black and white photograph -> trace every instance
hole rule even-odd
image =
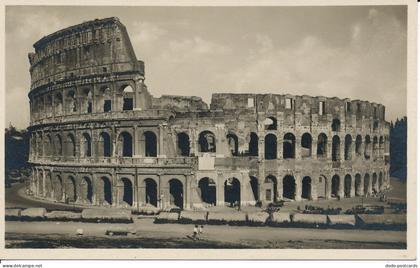
[[[105,5],[5,5],[3,118],[4,130],[4,253],[18,257],[18,250],[36,250],[21,258],[53,257],[60,250],[82,249],[82,255],[90,259],[89,250],[136,249],[130,256],[141,256],[144,249],[172,249],[171,258],[189,251],[193,258],[205,257],[207,250],[271,250],[271,258],[288,258],[284,253],[291,249],[297,255],[316,248],[324,259],[343,258],[345,252],[358,251],[347,259],[382,257],[415,258],[416,219],[416,163],[409,151],[415,150],[416,130],[411,138],[413,149],[408,144],[408,126],[416,124],[416,85],[409,85],[409,61],[416,48],[409,45],[413,38],[409,33],[409,15],[416,2],[402,1],[392,4],[335,5],[333,0],[330,5],[179,5]],[[255,258],[259,256],[232,255],[224,258]],[[330,254],[331,250],[341,250],[339,255]],[[162,250],[158,258],[168,258]]]

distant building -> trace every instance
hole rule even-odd
[[[30,140],[30,160],[33,170],[31,189],[39,197],[64,202],[89,204],[96,206],[129,207],[134,210],[147,204],[160,207],[176,206],[187,210],[197,206],[254,205],[258,201],[269,203],[283,199],[289,200],[342,198],[365,195],[380,191],[389,185],[389,123],[385,121],[385,106],[364,101],[334,98],[270,94],[213,94],[210,107],[198,97],[164,96],[155,99],[146,88],[143,62],[137,60],[125,27],[116,17],[86,22],[64,29],[44,37],[34,44],[35,53],[29,53],[31,80],[31,89],[29,95],[31,111]]]

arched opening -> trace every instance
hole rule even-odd
[[[150,131],[146,131],[145,133],[144,131],[145,145],[145,156],[148,157],[157,157],[157,138],[155,133]]]
[[[364,153],[365,159],[370,159],[371,149],[371,142],[370,137],[371,136],[367,135],[365,137],[365,148]]]
[[[302,135],[301,142],[301,154],[302,158],[310,158],[312,153],[312,138],[310,134],[309,133],[305,133]]]
[[[258,201],[259,199],[259,186],[258,179],[256,177],[250,176],[250,185],[252,190],[253,196],[255,201]]]
[[[332,120],[332,123],[331,128],[333,132],[339,132],[340,130],[340,120],[336,118]]]
[[[295,179],[293,176],[289,175],[288,175],[283,178],[283,198],[291,199],[293,200],[295,199],[296,187]]]
[[[317,148],[317,158],[326,158],[327,156],[327,144],[328,140],[326,134],[322,133],[318,135]]]
[[[350,196],[351,198],[351,194],[352,180],[351,175],[347,174],[345,177],[344,182],[344,193],[345,197],[349,198]]]
[[[156,182],[152,179],[151,178],[147,178],[144,182],[145,184],[145,188],[146,196],[145,194],[146,200],[146,204],[150,204],[156,207],[157,205],[158,196],[157,193],[157,186]]]
[[[77,112],[77,104],[76,95],[74,91],[72,90],[70,90],[67,95],[66,101],[67,105],[67,112],[69,113],[73,113]]]
[[[372,189],[374,194],[378,193],[379,192],[379,188],[378,183],[377,174],[375,173],[373,173],[372,178]]]
[[[133,143],[131,134],[130,134],[127,132],[121,132],[119,136],[120,153],[121,156],[126,157],[132,157],[133,155]]]
[[[269,117],[264,120],[264,124],[265,130],[277,130],[277,122],[276,118],[273,117]]]
[[[76,148],[75,139],[72,133],[67,135],[66,144],[66,151],[65,151],[67,156],[75,157],[76,155]]]
[[[44,196],[44,185],[43,172],[41,171],[39,172],[38,183],[37,187],[38,189],[38,193],[40,196]]]
[[[52,140],[50,135],[46,135],[45,139],[44,140],[44,152],[45,156],[51,156],[53,155],[52,144]]]
[[[131,206],[133,205],[133,188],[131,180],[127,178],[121,178],[121,181],[123,185],[123,190],[122,201]]]
[[[356,196],[360,196],[363,195],[363,188],[361,176],[360,174],[356,174],[355,177],[355,194]]]
[[[369,195],[370,193],[371,185],[370,178],[369,174],[365,174],[364,179],[364,195]]]
[[[383,188],[383,175],[381,171],[379,174],[379,190],[380,192]]]
[[[54,97],[54,114],[57,116],[61,116],[63,113],[63,98],[61,93],[57,93]]]
[[[230,178],[225,181],[224,186],[224,198],[225,203],[230,203],[228,204],[232,207],[236,206],[240,206],[240,194],[241,196],[240,187],[240,183],[238,179],[234,178]]]
[[[190,140],[188,135],[184,132],[177,134],[178,146],[178,155],[185,156],[189,156],[190,154]]]
[[[45,185],[46,191],[45,196],[49,198],[54,198],[54,182],[52,178],[51,173],[48,172],[46,175]]]
[[[91,90],[89,88],[85,88],[83,91],[84,97],[84,102],[82,110],[82,112],[87,113],[92,113],[93,111],[93,99]]]
[[[112,156],[111,155],[112,150],[111,146],[111,139],[109,134],[105,132],[103,132],[100,134],[99,141],[99,147],[98,145],[99,153],[98,151],[99,156],[108,157]]]
[[[295,158],[295,136],[291,133],[286,133],[283,138],[283,159],[286,159]]]
[[[351,160],[351,149],[352,139],[351,134],[350,136],[349,134],[345,136],[345,160]]]
[[[265,200],[271,202],[276,202],[277,200],[278,195],[277,190],[277,181],[276,177],[269,175],[271,176],[267,176],[264,182],[265,194]]]
[[[74,177],[72,176],[68,176],[66,188],[66,195],[65,199],[66,203],[69,202],[75,202],[77,199],[76,182]]]
[[[249,148],[248,151],[250,156],[258,156],[258,137],[256,133],[252,132],[250,134]]]
[[[89,177],[83,177],[81,184],[81,195],[84,200],[90,202],[88,203],[92,203],[93,197],[93,188],[92,183]]]
[[[373,159],[376,160],[378,155],[378,150],[379,142],[377,137],[375,136],[373,139]]]
[[[362,139],[361,135],[357,135],[356,138],[356,142],[355,151],[358,156],[361,156],[362,154]]]
[[[216,141],[214,133],[213,133],[210,131],[204,131],[199,134],[198,144],[199,142],[199,151],[202,152],[216,152]]]
[[[183,186],[182,182],[177,179],[172,179],[169,181],[170,199],[170,204],[180,208],[181,209],[183,209]]]
[[[305,176],[302,180],[302,190],[301,197],[304,199],[311,199],[311,178],[309,176]]]
[[[379,141],[379,156],[380,158],[383,157],[385,151],[384,150],[384,137],[382,136],[380,136]]]
[[[83,133],[82,142],[82,153],[83,153],[82,157],[91,157],[92,155],[91,147],[92,149],[91,139],[90,135],[87,133]]]
[[[54,196],[55,200],[60,201],[62,200],[63,196],[63,183],[61,178],[58,174],[55,178],[54,183]]]
[[[317,183],[317,188],[316,186],[318,198],[326,198],[327,194],[327,180],[325,176],[321,175],[322,176],[319,176]]]
[[[227,140],[229,149],[231,156],[238,156],[238,138],[234,133],[230,133],[226,135]]]
[[[213,179],[206,177],[199,180],[199,190],[200,188],[202,202],[213,205],[214,207],[216,204],[216,185]]]
[[[277,157],[277,137],[273,134],[269,134],[265,136],[265,159],[276,159]]]
[[[340,159],[340,139],[337,134],[333,137],[332,144],[332,160],[335,161],[339,161]]]
[[[62,140],[60,135],[58,133],[55,137],[54,145],[55,153],[56,156],[62,156]]]
[[[134,106],[134,102],[133,98],[134,96],[134,92],[133,88],[129,85],[125,87],[123,91],[123,111],[133,110]]]
[[[102,197],[104,202],[105,201],[108,205],[112,205],[112,185],[110,181],[107,177],[102,177],[101,179],[102,183],[103,197]]]
[[[111,98],[112,98],[111,94],[111,90],[109,87],[105,86],[100,89],[100,94],[98,97],[99,103],[102,103],[102,106],[103,112],[111,112],[112,108],[112,102]]]
[[[340,181],[340,179],[338,175],[334,175],[332,178],[331,185],[331,197],[338,197],[339,193]]]
[[[51,94],[50,96],[49,94],[46,98],[46,111],[47,117],[51,117],[52,116],[53,102]]]

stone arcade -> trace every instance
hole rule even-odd
[[[389,123],[385,121],[385,109],[383,105],[357,100],[317,97],[270,94],[213,94],[210,107],[198,97],[164,96],[155,99],[149,92],[145,84],[144,64],[136,58],[125,27],[116,17],[86,22],[64,29],[44,37],[34,44],[35,52],[29,54],[31,81],[30,99],[31,121],[29,129],[31,133],[30,162],[33,169],[31,188],[36,196],[50,200],[96,206],[131,207],[133,211],[147,204],[163,208],[173,206],[188,209],[198,206],[254,205],[258,201],[268,203],[283,199],[289,200],[342,198],[367,195],[380,191],[389,185]]]

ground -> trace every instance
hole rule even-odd
[[[366,249],[384,248],[401,249],[406,248],[406,231],[351,230],[296,228],[259,227],[205,225],[200,241],[194,241],[187,237],[192,235],[193,226],[189,224],[154,224],[151,217],[140,216],[135,218],[134,223],[126,224],[85,223],[77,222],[6,222],[6,247],[15,248],[65,248],[69,247],[86,248],[200,248],[332,248],[339,249],[343,248]],[[22,185],[15,185],[6,190],[6,207],[38,207],[42,205],[48,209],[72,209],[79,210],[80,208],[66,205],[49,203],[28,199],[22,195]],[[333,200],[317,202],[313,205],[336,207],[350,207],[360,202],[359,197],[342,201]],[[393,178],[391,182],[394,190],[388,195],[393,197],[404,198],[405,194],[405,183]],[[105,231],[111,228],[121,228],[131,232],[125,238],[105,236]],[[303,206],[311,202],[291,202],[285,206],[284,210],[292,210],[299,206]],[[76,235],[76,229],[83,229],[83,240]],[[380,202],[375,199],[363,200],[370,204]]]

